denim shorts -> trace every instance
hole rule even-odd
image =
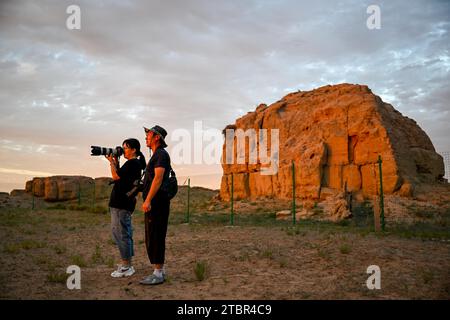
[[[124,209],[119,209],[110,207],[111,219],[111,223],[112,237],[119,249],[122,260],[130,260],[134,254],[133,231],[131,221],[131,214],[133,213]]]

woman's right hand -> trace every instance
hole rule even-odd
[[[110,162],[110,168],[113,180],[115,181],[119,179],[120,179],[120,176],[118,174],[119,166],[118,159],[112,155],[106,156],[105,154],[105,158]]]
[[[111,165],[117,166],[117,159],[111,154],[109,155],[105,155],[105,158],[109,161]]]
[[[142,209],[144,213],[144,214],[150,211],[151,209],[151,202],[146,200],[147,201],[144,201],[142,205]]]

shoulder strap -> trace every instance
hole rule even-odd
[[[175,172],[171,166],[172,165],[168,165],[170,166],[169,176],[171,176],[176,177],[176,176]]]

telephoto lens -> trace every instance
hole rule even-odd
[[[112,154],[117,157],[119,157],[123,155],[124,153],[124,151],[122,147],[118,146],[114,149],[113,148]]]
[[[91,146],[91,156],[100,156],[102,155],[107,156],[112,154],[113,156],[118,157],[122,156],[124,151],[122,147],[118,146],[114,148],[110,148],[97,146]]]

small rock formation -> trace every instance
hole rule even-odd
[[[416,186],[443,181],[444,171],[443,158],[436,152],[430,139],[414,120],[404,116],[391,105],[384,102],[365,85],[340,84],[325,86],[311,91],[291,93],[269,106],[262,104],[226,128],[247,130],[254,129],[258,135],[259,129],[279,129],[279,155],[278,172],[273,175],[262,175],[260,171],[262,167],[260,159],[253,165],[249,160],[249,142],[245,144],[245,164],[222,164],[223,172],[220,193],[221,200],[230,200],[231,175],[234,175],[234,199],[270,197],[284,199],[292,198],[292,161],[295,166],[295,192],[299,199],[319,201],[331,196],[336,197],[341,191],[348,191],[359,197],[370,197],[379,193],[380,185],[378,165],[378,155],[382,158],[383,187],[385,194],[395,194],[407,197],[413,196]],[[339,216],[347,216],[342,203],[333,214]],[[232,159],[236,159],[237,149],[235,136]],[[224,143],[222,157],[226,160],[226,147]]]
[[[114,186],[110,183],[113,181],[112,178],[108,177],[100,177],[94,179],[95,187],[96,199],[103,198],[109,198],[113,187]]]
[[[343,220],[351,217],[350,206],[349,200],[346,197],[344,192],[339,192],[327,198],[320,204],[326,214],[328,219],[335,222]]]
[[[15,197],[20,196],[24,196],[26,193],[26,191],[22,189],[14,189],[8,194],[11,196]]]
[[[4,192],[0,192],[0,209],[7,208],[30,208],[32,203],[31,198],[32,200],[31,195],[27,194],[24,189],[15,189],[8,193]]]
[[[9,198],[10,195],[8,193],[4,192],[0,192],[0,205],[4,203],[8,202]]]
[[[87,190],[94,190],[94,182],[95,184],[95,188],[96,198],[104,197],[106,193],[108,197],[111,190],[109,183],[112,179],[110,178],[99,178],[93,179],[89,177],[81,176],[53,176],[49,177],[38,177],[26,182],[26,186],[25,191],[39,197],[43,197],[44,200],[52,202],[72,200],[77,199],[79,194],[86,194]]]

